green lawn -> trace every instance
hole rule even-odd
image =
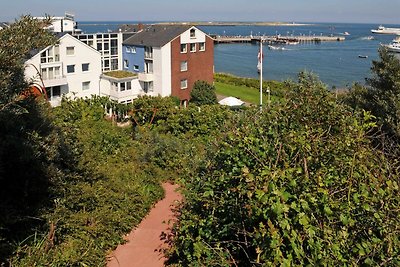
[[[259,103],[259,90],[257,90],[253,88],[242,86],[237,86],[223,83],[219,82],[215,82],[216,93],[219,95],[228,96],[232,96],[241,99],[241,100],[249,103],[258,105]],[[263,103],[266,104],[267,100],[267,95],[263,94]]]

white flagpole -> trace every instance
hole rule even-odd
[[[262,36],[260,39],[260,110],[262,110],[262,95],[263,79],[263,58],[262,41]]]

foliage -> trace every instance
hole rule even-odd
[[[370,111],[378,120],[383,127],[384,131],[390,135],[395,136],[398,143],[400,139],[400,60],[394,55],[383,48],[379,49],[380,61],[373,61],[373,65],[371,69],[373,76],[367,79],[367,87],[362,87],[356,84],[347,96],[347,102],[354,107],[364,109]]]
[[[391,162],[378,151],[371,149],[366,131],[375,125],[371,120],[372,116],[368,113],[353,113],[337,102],[321,82],[308,74],[301,73],[297,84],[290,84],[286,101],[266,112],[258,113],[254,110],[248,110],[246,114],[238,114],[234,123],[226,125],[217,147],[206,156],[198,175],[185,179],[185,202],[180,212],[180,220],[176,227],[169,263],[184,266],[284,266],[327,265],[332,266],[345,265],[360,266],[378,265],[399,266],[400,254],[399,173],[391,166]]]
[[[196,105],[208,105],[217,104],[217,99],[214,86],[204,81],[196,81],[190,94],[191,98],[191,103],[195,104]]]
[[[69,159],[63,159],[64,143],[51,121],[52,119],[47,103],[20,95],[29,87],[29,81],[24,81],[24,61],[32,50],[43,48],[56,42],[54,37],[42,29],[42,25],[28,16],[24,16],[9,27],[0,31],[0,167],[0,264],[12,252],[14,239],[23,239],[43,222],[36,217],[40,208],[50,204],[47,200],[47,196],[51,193],[51,185],[56,184],[65,173],[61,170],[68,165]]]
[[[126,71],[111,71],[107,72],[104,72],[103,74],[111,77],[118,78],[122,78],[137,77],[137,74],[132,72]]]
[[[106,253],[123,241],[122,236],[130,231],[133,226],[139,223],[154,202],[162,196],[162,190],[159,184],[159,179],[153,176],[146,166],[140,165],[140,156],[143,148],[130,138],[130,129],[120,128],[103,119],[104,107],[102,101],[90,101],[82,99],[78,99],[74,101],[63,101],[62,106],[55,109],[55,122],[62,130],[59,134],[65,139],[68,146],[70,155],[74,160],[74,167],[68,175],[61,177],[60,181],[52,186],[53,194],[49,196],[54,205],[51,209],[47,208],[37,215],[40,219],[46,222],[37,232],[20,243],[13,257],[9,260],[11,265],[16,266],[104,266],[106,258]]]

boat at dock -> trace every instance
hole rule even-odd
[[[267,47],[271,50],[286,50],[286,48],[282,46],[267,45],[269,46]]]
[[[383,46],[387,48],[390,52],[400,53],[400,37],[397,37],[397,38],[393,40],[390,44],[382,45]]]
[[[371,32],[377,34],[391,34],[400,35],[400,28],[388,28],[381,25],[381,26],[378,27],[378,29],[372,29]]]
[[[358,55],[359,58],[367,59],[369,57],[366,55]]]

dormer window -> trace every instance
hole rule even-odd
[[[195,29],[191,29],[190,32],[190,38],[195,38],[196,37],[195,34]]]

